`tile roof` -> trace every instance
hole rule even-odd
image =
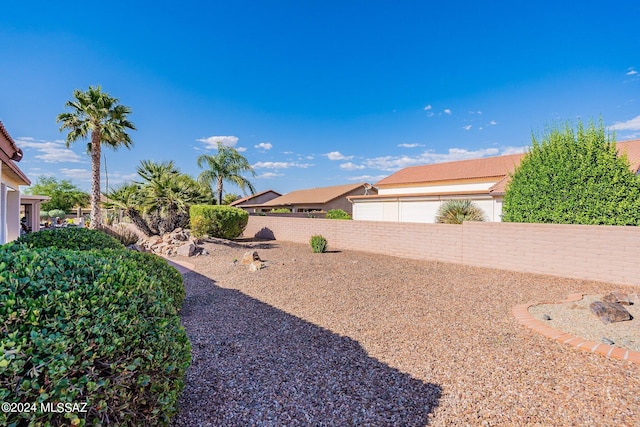
[[[500,178],[513,171],[525,154],[510,155],[482,158],[451,162],[430,164],[408,167],[401,170],[383,179],[375,184],[378,187],[408,184],[412,184],[481,178],[489,178],[493,177]]]
[[[19,185],[30,185],[31,183],[25,174],[18,167],[15,162],[22,160],[22,151],[15,143],[0,120],[0,160],[9,167],[7,173],[13,176],[17,180],[23,184]]]
[[[363,188],[363,194],[365,183],[361,182],[361,183],[350,184],[310,189],[299,190],[291,192],[260,205],[261,206],[283,206],[299,204],[323,204],[335,199],[359,188]]]
[[[229,206],[235,206],[239,204],[243,203],[252,199],[258,197],[267,193],[272,192],[278,195],[279,196],[281,196],[281,194],[273,190],[269,189],[261,192],[244,197],[237,200],[229,204]]]
[[[499,181],[490,189],[490,194],[500,194],[504,193],[509,176],[520,163],[525,154],[508,155],[451,162],[422,165],[405,168],[383,179],[375,184],[378,187],[428,183],[482,178],[495,178]],[[632,171],[637,174],[640,169],[640,139],[616,143],[618,152],[626,154]]]

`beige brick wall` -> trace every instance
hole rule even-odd
[[[277,240],[308,244],[310,237],[315,234],[321,234],[328,240],[329,250],[349,249],[409,258],[442,261],[524,272],[537,273],[624,284],[640,285],[640,261],[638,257],[640,241],[640,227],[502,223],[466,223],[461,226],[456,225],[332,220],[321,219],[251,216],[244,236],[253,237],[262,229],[268,229]]]

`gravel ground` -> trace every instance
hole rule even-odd
[[[640,426],[640,366],[568,347],[550,340],[517,323],[511,314],[511,307],[524,302],[563,300],[568,293],[603,294],[617,290],[637,292],[637,288],[441,263],[409,260],[352,251],[312,254],[309,246],[284,242],[238,244],[205,244],[211,255],[179,260],[195,263],[195,272],[185,275],[186,299],[181,317],[192,344],[193,365],[189,369],[174,426],[348,426],[422,426],[479,426],[515,425]],[[241,258],[248,247],[255,247],[267,267],[255,272],[232,261]]]

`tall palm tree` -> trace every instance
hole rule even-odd
[[[69,101],[64,105],[72,111],[59,114],[56,121],[61,123],[60,131],[69,130],[66,139],[67,147],[78,140],[85,140],[90,134],[90,141],[87,145],[87,150],[91,157],[92,171],[91,210],[91,219],[90,228],[100,228],[102,224],[102,217],[100,207],[100,173],[101,145],[104,144],[114,149],[123,146],[130,148],[133,143],[127,132],[128,129],[135,130],[135,126],[126,117],[132,112],[129,107],[119,104],[119,100],[102,91],[100,86],[91,87],[86,91],[74,90],[74,99]]]
[[[153,234],[148,225],[144,220],[140,208],[140,191],[141,189],[139,184],[131,183],[133,184],[126,184],[111,190],[112,191],[105,195],[108,197],[108,202],[104,204],[108,208],[115,208],[122,209],[125,215],[129,217],[134,225],[147,236],[151,236]]]
[[[244,191],[247,187],[253,195],[255,193],[255,189],[249,180],[240,175],[243,172],[249,172],[255,177],[255,172],[245,157],[240,154],[236,149],[224,145],[220,142],[217,143],[218,152],[214,155],[202,155],[198,157],[197,163],[200,168],[208,168],[199,174],[198,181],[204,184],[216,187],[217,199],[218,206],[222,204],[223,184],[226,181],[234,183]]]

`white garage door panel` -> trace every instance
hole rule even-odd
[[[402,201],[400,204],[400,222],[434,223],[435,219],[436,213],[440,205],[440,201],[418,201],[414,202],[408,201]]]
[[[354,220],[377,221],[383,221],[383,202],[368,202],[366,203],[354,203],[353,208]]]

